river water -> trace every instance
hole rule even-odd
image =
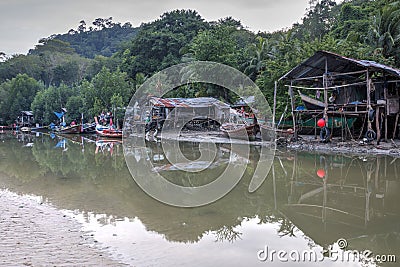
[[[148,196],[135,182],[126,165],[121,142],[100,141],[90,137],[68,137],[3,133],[0,137],[0,187],[17,193],[35,196],[53,205],[81,222],[85,231],[91,231],[95,239],[117,259],[133,266],[397,266],[397,263],[380,263],[374,260],[377,255],[385,261],[400,260],[400,182],[398,174],[400,170],[400,160],[386,156],[358,156],[319,154],[289,151],[277,151],[268,177],[255,192],[249,193],[248,188],[259,148],[252,146],[250,160],[244,176],[237,186],[223,198],[211,204],[197,208],[177,208],[162,203]],[[231,151],[225,145],[217,145],[221,161],[206,173],[195,176],[188,176],[168,165],[159,144],[150,143],[135,156],[142,160],[151,162],[157,171],[163,172],[172,182],[183,185],[196,185],[208,183],[212,174],[222,172]],[[196,158],[199,150],[197,143],[181,143],[180,150],[189,158]]]

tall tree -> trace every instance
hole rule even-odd
[[[0,116],[7,124],[14,122],[20,114],[21,111],[31,110],[31,104],[36,94],[42,87],[42,85],[34,79],[25,74],[19,74],[14,78],[0,85],[0,93],[2,97],[0,100]]]
[[[125,49],[116,55],[122,59],[122,70],[126,71],[133,79],[138,72],[148,75],[180,62],[181,55],[182,50],[200,30],[206,29],[208,25],[196,11],[188,10],[177,10],[165,13],[161,17],[161,18],[153,22],[142,25],[140,31],[133,41],[125,47]]]

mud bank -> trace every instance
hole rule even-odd
[[[381,155],[387,155],[400,158],[400,140],[388,140],[388,142],[381,141],[378,146],[375,141],[368,143],[361,141],[357,141],[351,140],[342,142],[340,137],[333,137],[329,143],[322,143],[319,138],[315,139],[313,135],[303,135],[299,136],[299,140],[295,142],[290,142],[285,138],[278,138],[277,143],[277,148],[280,149],[284,148],[289,150],[328,153],[336,153],[358,155],[362,156]],[[203,142],[221,144],[234,144],[262,146],[269,147],[273,147],[272,143],[263,141],[259,139],[255,141],[249,141],[237,139],[230,139],[224,136],[221,132],[215,131],[213,132],[183,131],[178,134],[169,132],[163,132],[156,137],[150,136],[152,137],[146,141],[156,142],[171,141],[195,142],[199,143]]]
[[[291,142],[286,144],[286,148],[290,150],[329,153],[335,153],[357,155],[363,156],[380,155],[387,155],[400,158],[400,140],[384,142],[381,141],[378,146],[375,141],[368,144],[361,141],[341,141],[340,138],[334,138],[328,143],[322,143],[319,138],[315,139],[314,136],[299,136],[299,140],[295,142]]]
[[[0,189],[0,266],[126,266],[111,259],[107,252],[102,250],[94,244],[95,242],[90,233],[81,232],[81,225],[72,218],[67,216],[61,211],[45,203],[41,203],[30,197],[18,195],[9,191]]]

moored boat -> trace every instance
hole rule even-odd
[[[105,127],[100,125],[97,125],[96,128],[96,134],[102,137],[117,138],[122,138],[122,130],[118,130],[108,126]]]
[[[86,134],[92,133],[96,133],[96,123],[94,122],[92,123],[86,123],[81,126],[81,133]]]
[[[263,141],[273,141],[273,139],[279,139],[281,138],[286,139],[290,139],[293,137],[294,133],[293,129],[292,128],[282,129],[276,129],[278,128],[273,129],[269,126],[260,124],[261,134],[261,136]]]
[[[250,125],[244,124],[229,123],[225,123],[221,125],[220,129],[226,137],[235,139],[239,139],[250,140],[250,141],[255,140],[256,135],[259,130],[259,128],[258,124],[248,124]]]
[[[302,101],[307,109],[308,110],[323,110],[325,106],[323,102],[308,96],[304,94],[299,91],[300,92],[298,92],[300,96]]]
[[[350,117],[346,118],[342,117],[332,117],[332,116],[328,118],[327,126],[329,129],[333,129],[333,134],[335,135],[340,134],[341,130],[346,128],[351,129],[358,118],[355,117]],[[313,134],[316,126],[317,127],[315,118],[308,118],[296,121],[296,125],[297,129],[296,130],[298,134]],[[289,120],[284,120],[280,123],[279,127],[285,130],[289,129],[293,129],[293,122],[290,118]]]
[[[55,127],[54,129],[55,133],[68,134],[76,134],[81,132],[81,125],[79,124],[75,124],[77,125],[73,125],[62,127],[64,126],[59,127]]]
[[[120,130],[115,128],[112,122],[112,119],[110,119],[110,124],[108,125],[103,125],[99,124],[97,118],[95,117],[96,126],[95,128],[96,134],[100,136],[100,137],[117,138],[122,138],[122,130]]]

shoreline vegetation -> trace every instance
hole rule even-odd
[[[109,18],[98,18],[90,24],[82,20],[77,27],[64,34],[56,34],[39,40],[38,44],[25,55],[6,55],[0,52],[0,125],[13,125],[23,111],[32,111],[35,124],[47,125],[58,120],[54,113],[64,109],[69,111],[65,114],[66,124],[80,120],[83,113],[90,123],[95,116],[105,111],[111,111],[115,117],[115,124],[121,128],[126,108],[133,94],[147,79],[157,72],[175,64],[197,60],[218,62],[240,70],[255,82],[269,102],[276,98],[276,118],[290,119],[290,115],[285,112],[290,105],[301,105],[301,98],[296,95],[292,100],[283,84],[275,88],[275,82],[286,73],[318,51],[322,50],[361,60],[370,60],[400,69],[400,1],[378,0],[354,0],[337,3],[331,0],[312,0],[301,22],[284,29],[273,32],[251,32],[239,21],[231,17],[222,18],[217,21],[206,21],[194,10],[176,10],[162,14],[158,19],[135,28],[129,23],[121,24]],[[238,96],[220,87],[210,84],[193,83],[178,87],[164,97],[194,98],[211,96],[231,105],[239,100]],[[309,144],[310,149],[324,149],[339,143],[333,142],[329,144]],[[297,149],[305,147],[304,140],[288,146]],[[360,146],[360,151],[372,145]],[[168,85],[153,84],[155,87]]]

